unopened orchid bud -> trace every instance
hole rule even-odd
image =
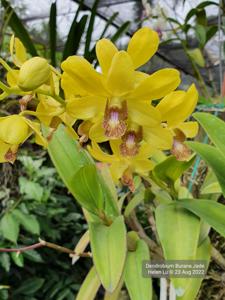
[[[49,78],[51,70],[49,65],[46,59],[38,57],[33,57],[25,62],[21,67],[19,72],[18,85],[23,91],[31,91],[36,89],[45,83]]]

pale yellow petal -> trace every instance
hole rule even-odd
[[[10,43],[10,50],[11,56],[15,65],[19,67],[27,60],[27,55],[26,50],[24,46],[20,40],[13,35],[11,38]]]
[[[122,156],[121,155],[120,150],[120,146],[122,142],[122,140],[120,139],[116,140],[111,140],[109,141],[111,149],[112,149],[113,154],[114,154],[118,157]]]
[[[96,55],[103,73],[106,75],[108,72],[112,62],[113,57],[118,51],[116,47],[110,40],[106,39],[100,39],[96,44]]]
[[[105,96],[107,94],[104,87],[102,83],[102,75],[95,71],[93,67],[87,60],[82,57],[78,56],[70,56],[63,62],[61,66],[63,71],[67,73],[70,77],[72,77],[76,84],[76,85],[80,86],[83,90],[87,91],[88,94],[95,95]]]
[[[0,138],[3,142],[8,143],[12,145],[14,145],[22,143],[28,138],[29,134],[29,128],[26,122],[24,117],[17,115],[12,115],[10,116],[4,117],[0,119]]]
[[[111,163],[115,161],[115,157],[114,156],[107,153],[103,152],[96,142],[92,141],[92,146],[88,146],[88,150],[89,152],[92,156],[93,157],[97,160],[102,162]]]
[[[193,121],[189,121],[191,122],[184,122],[178,125],[177,128],[181,130],[187,138],[192,138],[196,136],[198,132],[199,127],[197,122]]]
[[[168,69],[163,69],[156,72],[151,75],[146,79],[142,81],[129,96],[128,98],[132,99],[136,99],[140,101],[145,100],[154,100],[159,99],[165,96],[174,90],[179,86],[181,80],[180,79],[180,74],[176,69],[172,69],[166,68]]]
[[[109,70],[106,83],[109,90],[113,96],[119,96],[125,94],[134,88],[135,80],[135,74],[132,61],[129,55],[124,51],[120,51],[115,54],[113,58],[112,63]]]
[[[139,29],[133,36],[129,42],[127,51],[130,55],[133,61],[135,69],[146,63],[155,53],[157,51],[159,43],[159,38],[157,32],[154,31],[147,27],[142,27],[144,28]]]
[[[25,121],[32,131],[34,132],[35,136],[35,142],[39,145],[44,146],[42,147],[47,147],[48,144],[46,139],[43,136],[41,132],[41,127],[40,123],[29,120],[26,118],[24,118]]]
[[[149,77],[149,75],[143,72],[137,71],[135,71],[135,87],[136,87],[143,81]]]
[[[162,150],[166,150],[171,148],[172,146],[173,140],[173,136],[171,132],[171,131],[166,128],[163,128],[160,126],[156,127],[149,128],[145,127],[144,128],[143,132],[144,140],[150,145],[155,148]]]
[[[10,87],[14,87],[17,86],[18,78],[19,74],[19,70],[12,70],[8,72],[7,73],[7,83],[8,83]]]
[[[175,94],[172,93],[172,94],[168,96],[163,99],[162,100],[157,107],[160,111],[164,113],[164,121],[166,120],[169,126],[172,127],[176,126],[188,118],[191,114],[193,112],[198,100],[198,93],[196,88],[194,84],[187,90],[189,91],[185,92],[180,91]]]
[[[63,73],[61,77],[61,86],[64,92],[65,96],[66,99],[69,100],[72,98],[72,99],[77,96],[83,96],[87,95],[87,93],[86,89],[82,88],[77,81],[74,80],[68,73],[64,72]]]
[[[115,183],[118,183],[119,179],[123,176],[123,174],[126,170],[128,167],[128,165],[125,160],[120,160],[122,161],[117,161],[113,162],[110,166],[110,171],[113,179]]]
[[[135,101],[129,101],[127,107],[128,105],[128,113],[129,117],[131,120],[139,125],[147,126],[149,127],[153,127],[160,124],[161,120],[161,115],[159,111],[149,103],[145,102],[139,103]]]
[[[175,91],[170,93],[163,98],[158,104],[156,107],[160,112],[162,116],[163,121],[169,120],[171,112],[179,105],[182,104],[186,95],[186,91],[182,91],[178,90],[180,91]]]
[[[148,158],[153,155],[156,151],[156,149],[151,145],[147,143],[143,142],[141,145],[138,153],[135,157],[135,159],[139,160],[142,159]]]
[[[86,120],[94,117],[98,114],[102,113],[103,114],[105,109],[106,103],[106,98],[95,96],[84,96],[86,97],[76,98],[72,101],[68,101],[66,105],[66,110],[68,114],[77,119],[79,119]]]
[[[90,129],[89,133],[89,137],[90,139],[99,143],[104,142],[108,140],[108,138],[109,137],[105,136],[103,125],[103,119],[98,120],[100,121],[95,122],[95,123]]]
[[[132,162],[133,168],[135,173],[145,176],[149,174],[148,173],[152,170],[154,166],[153,162],[147,159],[139,160],[134,159],[133,164]]]
[[[6,157],[7,152],[10,150],[11,146],[10,144],[4,143],[4,142],[0,140],[0,163],[3,163],[8,161]]]

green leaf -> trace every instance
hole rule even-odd
[[[201,10],[206,7],[210,5],[214,5],[218,6],[218,3],[211,1],[205,1],[201,3],[194,8],[189,11],[185,18],[185,23],[186,23],[195,15],[196,15],[199,10]]]
[[[40,254],[35,250],[30,250],[28,251],[27,251],[23,253],[24,257],[30,260],[31,261],[39,263],[43,263],[44,262]]]
[[[88,165],[79,169],[72,179],[74,183],[74,194],[78,202],[85,208],[89,211],[95,214],[100,214],[103,209],[104,202],[103,195],[101,187],[99,180],[99,176],[96,168],[95,165]]]
[[[111,25],[112,25],[114,21],[119,14],[119,12],[115,12],[107,21],[103,30],[101,34],[100,39],[104,38],[107,31],[110,26]]]
[[[23,254],[14,252],[12,252],[11,255],[12,259],[16,265],[20,267],[24,267],[24,259]]]
[[[85,207],[92,212],[96,213],[96,207],[102,207],[102,198],[94,199],[93,203],[83,198],[84,196],[83,192],[88,193],[91,199],[96,198],[91,191],[85,191],[83,187],[79,185],[79,180],[83,180],[85,185],[92,183],[94,186],[97,182],[96,188],[99,196],[104,198],[105,203],[105,213],[111,216],[118,216],[118,209],[116,205],[112,194],[103,179],[97,171],[93,160],[88,153],[88,152],[83,149],[82,148],[77,141],[72,138],[67,132],[63,126],[60,126],[54,134],[52,139],[48,146],[48,150],[52,161],[56,168],[60,176],[69,190],[75,198],[75,200],[78,195],[78,201]],[[84,180],[85,170],[89,170],[92,175],[95,179],[90,177],[85,179]],[[99,184],[101,188],[99,190]],[[87,168],[85,167],[90,166]]]
[[[195,142],[187,142],[186,144],[193,150],[199,154],[213,170],[219,182],[224,195],[225,195],[225,155],[224,155],[216,148],[212,146]]]
[[[51,5],[50,11],[49,26],[49,32],[50,44],[50,48],[51,64],[54,66],[56,66],[56,49],[57,31],[57,9],[56,2],[53,2]]]
[[[21,211],[17,209],[14,209],[12,213],[15,217],[19,223],[20,224],[24,227],[24,229],[33,234],[39,235],[40,233],[40,227],[39,222],[38,222],[36,217],[35,216],[26,214]]]
[[[34,45],[29,35],[29,34],[19,18],[12,7],[11,7],[9,2],[5,0],[1,0],[2,5],[4,8],[7,14],[8,17],[9,15],[9,19],[8,23],[10,27],[11,27],[15,34],[22,42],[28,51],[32,56],[36,56],[38,55]]]
[[[192,199],[194,200],[187,199],[189,200],[180,200],[176,202],[177,207],[182,207],[192,212],[201,218],[211,226],[224,237],[225,237],[225,205],[216,202],[211,200],[197,199]]]
[[[89,58],[90,46],[91,44],[92,34],[94,30],[94,24],[96,16],[99,0],[95,0],[92,7],[91,12],[91,14],[88,26],[86,37],[85,48],[84,52],[84,56],[87,60]]]
[[[177,300],[195,300],[199,290],[201,286],[201,281],[202,283],[203,278],[191,278],[189,287],[188,288],[183,297],[178,297]],[[196,260],[202,260],[206,261],[208,267],[210,260],[211,252],[211,248],[210,239],[207,237],[202,244],[198,247],[196,255]]]
[[[126,207],[124,214],[125,217],[128,217],[135,207],[140,204],[140,203],[144,201],[145,191],[144,187],[143,189],[142,187],[134,196],[131,200]]]
[[[200,221],[198,217],[184,209],[178,207],[174,204],[164,204],[157,207],[155,212],[156,222],[156,226],[160,241],[161,242],[164,254],[166,260],[191,260],[195,259],[197,249],[200,230]],[[170,278],[175,288],[177,296],[183,296],[189,284],[190,279],[185,278]]]
[[[10,213],[6,213],[2,218],[0,222],[0,229],[4,238],[15,243],[17,242],[19,231],[19,224],[17,220],[14,215]]]
[[[131,23],[128,21],[124,23],[120,26],[120,27],[114,34],[111,38],[110,38],[113,43],[115,43],[121,36],[121,35],[127,31]]]
[[[65,60],[68,56],[75,55],[79,49],[82,36],[85,30],[86,25],[88,17],[87,15],[84,15],[78,23],[77,20],[76,15],[75,17],[70,28],[67,39],[65,45],[63,53],[62,60]]]
[[[26,295],[32,295],[40,289],[43,285],[45,280],[43,278],[33,277],[23,281],[23,282],[20,286],[20,287],[15,290],[13,294],[13,296],[15,296],[19,294]]]
[[[183,173],[185,171],[192,165],[195,159],[195,157],[194,157],[188,161],[178,161],[174,156],[170,156],[167,158],[162,162],[156,165],[154,169],[153,170],[153,176],[169,184],[174,183]]]
[[[196,36],[199,42],[200,47],[203,48],[206,42],[206,30],[205,26],[198,24],[197,24],[195,28],[195,30]]]
[[[152,299],[152,283],[150,278],[144,278],[142,274],[142,266],[143,260],[149,260],[150,258],[148,246],[146,244],[143,240],[139,239],[137,242],[137,246],[135,251],[128,251],[128,252],[125,265],[124,276],[126,288],[128,289],[129,295],[131,300],[137,300]]]
[[[119,283],[116,288],[112,293],[110,293],[106,291],[105,293],[104,300],[120,300],[120,293],[124,283],[123,274],[119,282]]]
[[[101,283],[98,276],[94,266],[90,269],[90,270],[82,284],[78,293],[76,300],[94,300]]]
[[[19,179],[20,193],[25,195],[27,199],[39,201],[39,202],[42,201],[44,193],[44,189],[39,183],[31,181],[24,177],[20,177]]]
[[[48,151],[53,162],[59,174],[69,189],[72,183],[72,178],[80,168],[86,165],[90,165],[94,164],[93,160],[88,153],[84,150],[82,148],[76,140],[74,140],[66,130],[64,126],[59,126],[48,145]]]
[[[211,114],[202,112],[203,113],[194,113],[193,115],[195,119],[199,122],[208,135],[211,140],[220,151],[225,155],[225,122],[217,117]]]
[[[206,27],[207,25],[207,19],[206,12],[204,8],[200,9],[198,9],[196,13],[196,19],[197,23],[201,25]]]
[[[221,194],[222,192],[221,188],[215,175],[211,169],[209,169],[202,185],[200,189],[200,193],[201,195],[212,194]]]
[[[205,62],[204,58],[202,54],[202,52],[199,48],[195,48],[195,49],[188,50],[187,52],[190,57],[195,63],[201,67],[204,67],[205,66]]]
[[[10,261],[10,257],[8,253],[0,253],[0,265],[4,268],[6,272],[9,272],[10,270],[10,264],[11,266]]]
[[[207,28],[206,35],[206,43],[216,34],[218,30],[218,26],[211,26]]]
[[[120,216],[115,219],[113,223],[109,226],[99,223],[89,223],[90,239],[91,246],[93,257],[94,263],[101,282],[105,289],[109,292],[113,292],[116,288],[119,282],[122,275],[125,260],[126,256],[126,228],[124,222],[123,216]]]

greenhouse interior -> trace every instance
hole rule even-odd
[[[0,246],[0,300],[225,300],[225,1],[171,0],[0,0]]]

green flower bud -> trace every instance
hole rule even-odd
[[[21,90],[26,91],[31,91],[36,89],[46,82],[49,78],[50,74],[51,71],[50,66],[47,61],[43,58],[37,57],[33,57],[25,62],[21,67],[19,72],[18,85]]]

